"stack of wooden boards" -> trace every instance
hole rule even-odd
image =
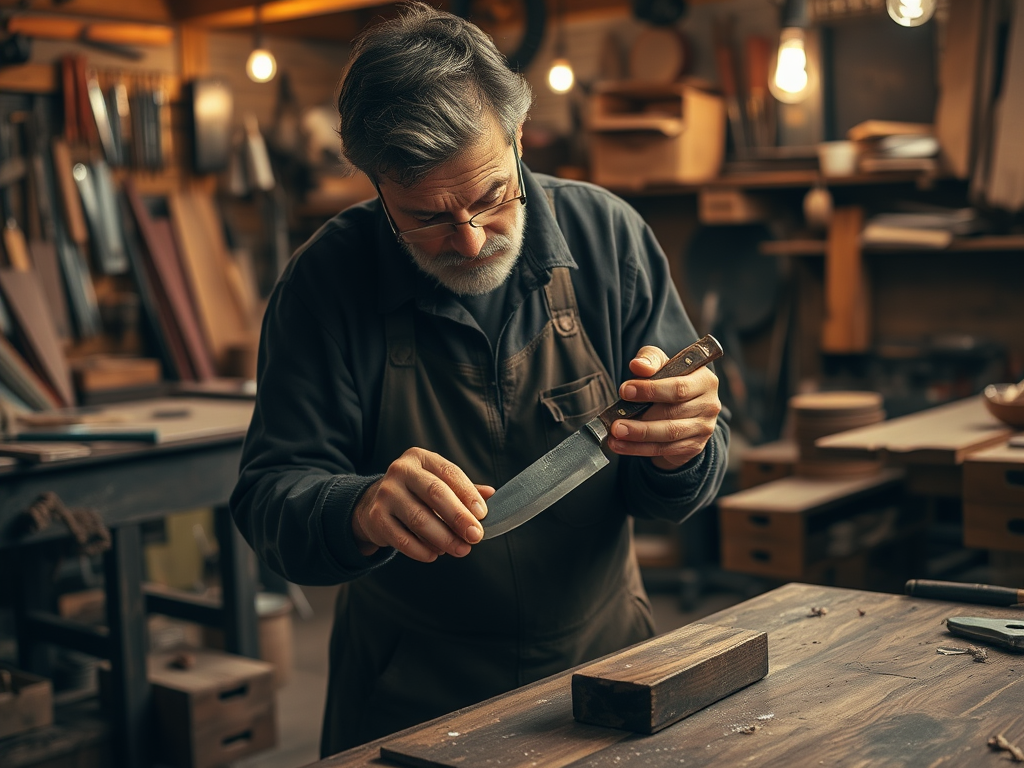
[[[795,469],[796,474],[807,477],[834,478],[873,474],[881,469],[882,463],[876,459],[850,459],[820,450],[815,443],[819,438],[880,422],[885,418],[882,396],[877,392],[833,391],[802,394],[790,398],[789,404],[799,456]]]

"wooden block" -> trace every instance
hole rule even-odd
[[[76,390],[81,393],[136,387],[159,383],[162,379],[162,368],[159,360],[151,358],[135,358],[100,356],[95,356],[72,361],[72,374]]]
[[[57,442],[34,443],[28,442],[8,442],[0,444],[0,456],[9,456],[28,463],[46,463],[88,456],[93,452],[89,446],[78,443],[69,442],[65,443]]]
[[[1024,552],[1024,506],[1017,504],[996,504],[973,502],[965,500],[963,508],[963,542],[966,547],[1008,551]]]
[[[768,672],[768,638],[766,633],[701,624],[691,624],[596,662],[572,674],[573,717],[580,722],[650,734],[658,731],[766,676]]]
[[[793,474],[798,457],[798,445],[792,440],[780,440],[753,447],[742,454],[739,481],[740,489],[746,489]]]
[[[864,218],[863,209],[855,206],[836,208],[830,224],[825,259],[825,288],[826,314],[822,330],[821,351],[829,353],[845,354],[867,352],[871,342],[871,312],[868,280],[860,243],[860,236]]]
[[[0,665],[0,739],[53,723],[53,699],[52,684],[50,680],[4,665]]]

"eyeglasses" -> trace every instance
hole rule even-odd
[[[478,212],[466,221],[431,224],[403,231],[399,230],[382,196],[378,184],[374,183],[383,209],[392,231],[400,242],[409,243],[419,243],[444,238],[457,232],[457,227],[467,224],[475,228],[482,228],[500,218],[515,202],[525,206],[527,200],[523,180],[520,156],[513,141],[512,148],[517,170],[519,195]]]

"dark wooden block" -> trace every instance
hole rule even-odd
[[[764,677],[768,671],[768,644],[767,633],[701,624],[691,624],[593,663],[572,675],[573,718],[581,722],[650,734],[654,733]]]

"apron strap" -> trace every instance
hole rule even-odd
[[[569,267],[557,267],[552,269],[552,277],[549,283],[544,288],[549,312],[556,332],[563,337],[570,337],[579,333],[578,310],[572,285]]]

